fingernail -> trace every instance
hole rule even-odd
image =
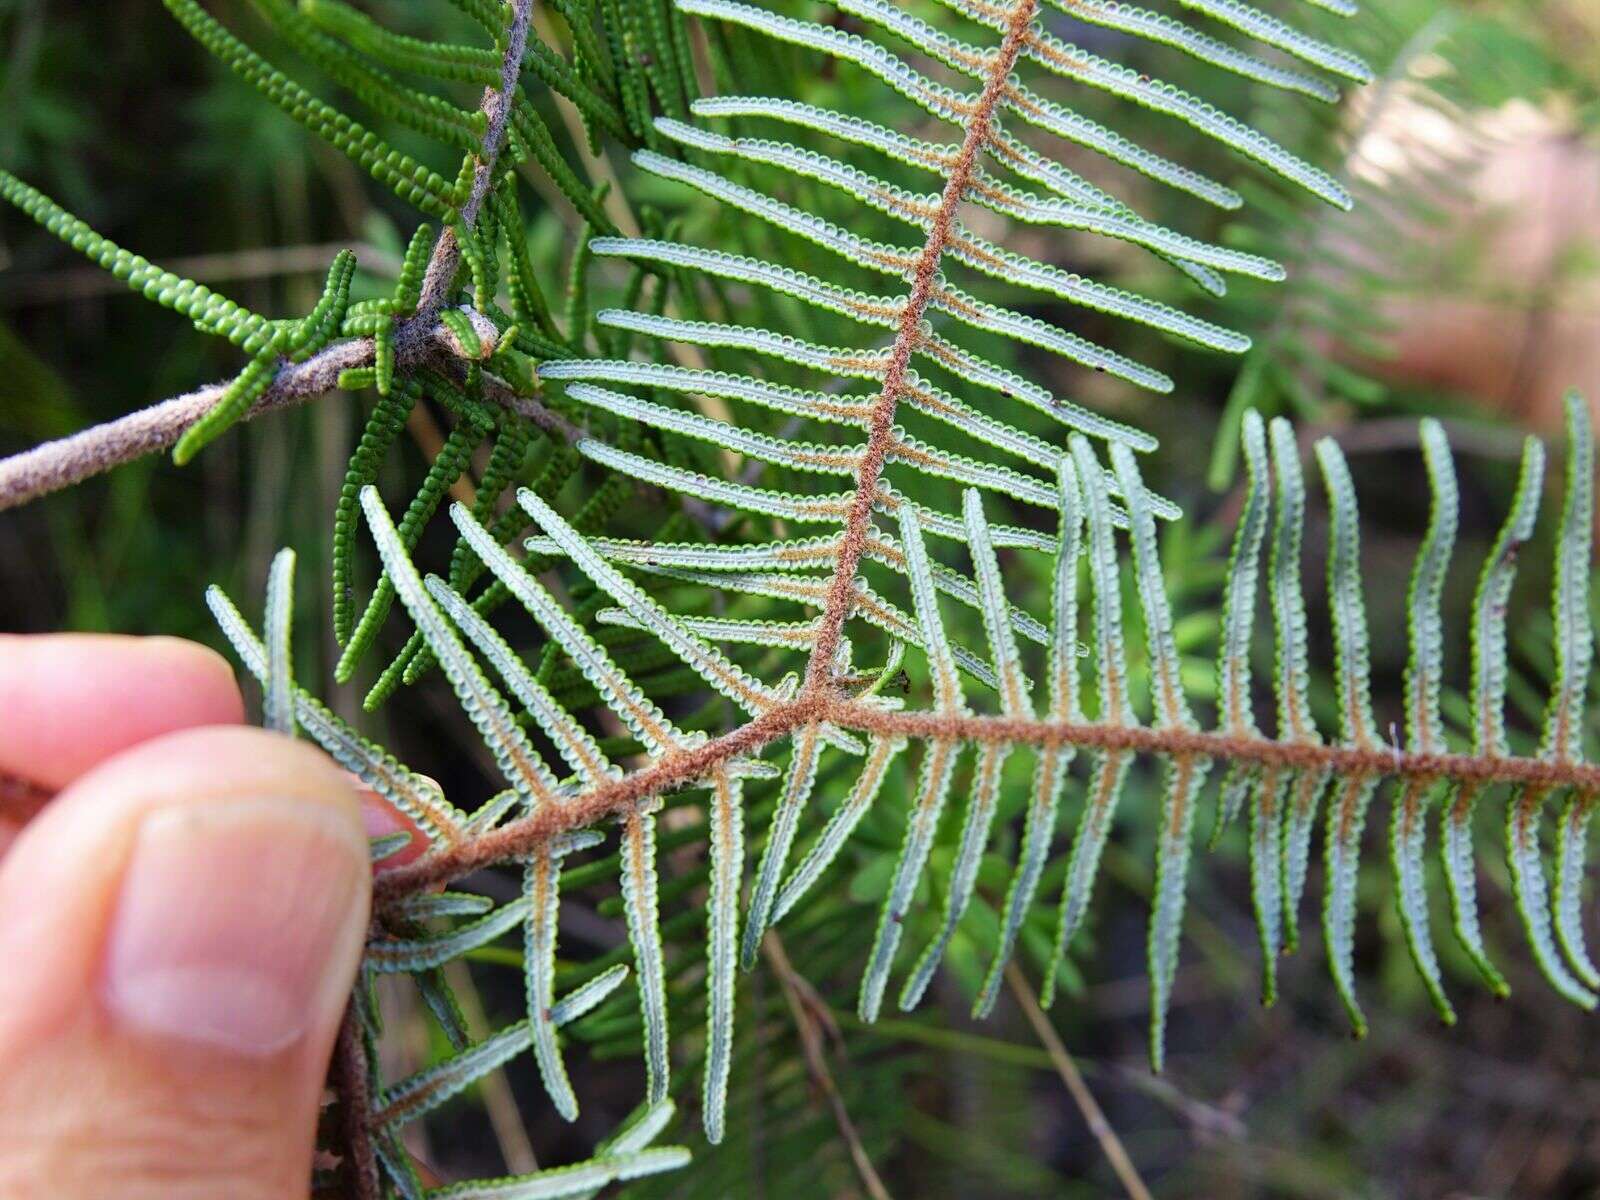
[[[346,813],[307,800],[264,798],[178,806],[154,812],[141,822],[114,915],[106,953],[103,996],[113,1017],[140,1031],[171,1036],[249,1056],[265,1056],[286,1049],[312,1030],[331,1028],[342,1010],[366,927],[368,865],[362,832]]]

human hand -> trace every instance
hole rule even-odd
[[[0,774],[57,794],[26,824],[0,803],[0,1200],[293,1198],[306,1196],[316,1121],[329,1057],[355,976],[368,921],[371,882],[367,838],[402,828],[396,816],[310,745],[239,725],[244,709],[232,674],[221,658],[196,644],[161,638],[0,636]]]

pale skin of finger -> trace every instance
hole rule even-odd
[[[0,971],[0,1198],[64,1200],[225,1197],[289,1199],[305,1196],[318,1105],[328,1056],[362,948],[369,903],[366,838],[357,798],[344,775],[317,750],[259,731],[235,727],[199,729],[163,736],[113,758],[75,782],[23,831],[0,867],[0,959],[27,969]],[[207,987],[229,997],[237,976],[173,969],[129,973],[127,959],[166,953],[162,939],[213,956],[296,956],[295,938],[320,938],[314,964],[296,963],[296,1004],[278,1003],[271,985],[238,992],[243,1002],[217,1015],[206,1011]],[[181,1021],[161,1007],[169,1001],[198,1014]],[[164,916],[152,939],[150,913]],[[185,980],[205,980],[185,994]],[[206,853],[186,855],[190,841]]]
[[[102,634],[0,635],[0,774],[36,787],[44,796],[59,790],[113,755],[166,733],[199,726],[237,724],[244,719],[244,703],[231,668],[222,657],[206,647],[183,639]],[[382,862],[380,870],[402,865],[424,853],[427,843],[416,826],[370,791],[363,790],[363,814],[370,838],[404,831],[413,835],[411,844]],[[4,855],[26,817],[31,818],[39,802],[28,797],[13,813],[0,801],[0,858]]]
[[[244,705],[232,671],[221,656],[199,644],[175,638],[65,634],[57,635],[0,635],[0,732],[0,771],[55,792],[111,756],[165,733],[199,726],[241,723]]]
[[[374,870],[380,873],[410,863],[427,852],[429,844],[426,836],[412,820],[392,807],[375,792],[369,789],[356,777],[351,774],[350,779],[360,798],[363,821],[368,839],[377,839],[404,832],[411,839],[406,845],[374,864]]]

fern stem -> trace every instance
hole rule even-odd
[[[694,783],[731,758],[751,754],[797,727],[826,705],[814,697],[805,697],[770,709],[731,732],[682,751],[664,754],[649,766],[585,792],[560,805],[548,805],[490,831],[387,872],[374,882],[381,900],[391,901],[431,886],[435,881],[458,878],[492,862],[517,856],[569,830],[587,827],[612,815],[621,813],[640,801]]]
[[[808,692],[832,691],[830,674],[854,599],[854,581],[865,549],[880,478],[895,440],[894,419],[912,355],[923,338],[922,320],[938,285],[940,264],[950,241],[954,219],[977,169],[980,152],[989,140],[991,123],[1018,58],[1027,44],[1038,0],[1018,0],[1011,10],[1005,36],[986,72],[982,92],[975,103],[963,139],[930,225],[927,239],[912,271],[913,287],[902,310],[880,392],[868,418],[868,436],[857,472],[858,485],[847,512],[839,554],[807,669],[805,687]]]
[[[214,406],[230,385],[225,382],[197,390],[81,432],[0,460],[0,512],[72,485],[144,455],[169,448]],[[487,87],[479,110],[488,118],[467,199],[458,212],[459,223],[471,228],[494,181],[495,167],[511,116],[532,17],[532,0],[513,0],[498,87]],[[334,389],[341,371],[372,365],[376,351],[372,337],[337,342],[300,363],[281,364],[269,385],[242,419],[298,403]],[[426,270],[415,314],[395,328],[394,342],[397,365],[412,365],[441,352],[437,340],[444,331],[436,318],[446,302],[461,261],[461,250],[451,230],[447,229],[435,245]],[[523,396],[501,394],[494,397],[505,406],[550,428],[544,408]]]
[[[336,1078],[336,1091],[343,1110],[342,1132],[345,1139],[345,1166],[353,1200],[378,1200],[382,1192],[369,1118],[372,1102],[369,1061],[359,1019],[353,999],[341,1025],[336,1046],[333,1068]]]
[[[887,711],[859,701],[831,699],[820,691],[804,691],[793,700],[771,707],[737,729],[689,749],[663,755],[646,768],[587,790],[561,806],[550,806],[389,871],[375,880],[375,898],[382,905],[502,860],[524,856],[550,839],[625,812],[640,801],[702,781],[723,762],[750,754],[813,721],[882,736],[1118,751],[1167,756],[1187,755],[1302,771],[1329,770],[1345,780],[1364,777],[1524,784],[1545,789],[1574,788],[1586,793],[1600,791],[1600,765],[1496,755],[1426,754],[1396,749],[1314,744],[1201,730],[924,712]]]
[[[207,386],[0,460],[0,512],[71,486],[143,456],[168,449],[213,408],[231,380]],[[336,388],[342,372],[372,365],[375,345],[372,338],[354,338],[335,343],[302,363],[284,363],[266,390],[241,419],[246,420],[305,402]],[[433,315],[423,320],[420,315],[399,325],[395,339],[397,364],[410,367],[432,360],[453,361],[454,355],[441,341],[448,331]],[[485,376],[485,398],[568,439],[577,436],[574,427],[531,397],[520,395]]]
[[[922,711],[887,712],[847,700],[826,705],[824,719],[842,728],[875,734],[919,738],[946,738],[969,742],[1130,751],[1161,756],[1203,755],[1225,762],[1298,769],[1328,768],[1343,779],[1362,776],[1426,780],[1446,779],[1458,782],[1518,783],[1588,792],[1600,784],[1600,766],[1512,756],[1413,752],[1388,746],[1320,745],[1224,732],[1088,722],[1080,723],[983,715],[954,715]]]
[[[475,224],[479,212],[495,180],[495,168],[513,111],[532,18],[533,0],[513,0],[498,84],[485,88],[480,109],[488,119],[488,125],[477,153],[470,191],[459,211],[459,224],[469,229]],[[452,230],[447,227],[435,247],[424,276],[418,314],[432,314],[444,305],[461,261],[461,249]]]

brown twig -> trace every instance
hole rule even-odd
[[[1151,1200],[1150,1194],[1114,1129],[1105,1116],[1054,1028],[1039,1006],[1016,964],[1011,961],[1005,969],[1008,984],[1038,1038],[1047,1051],[1058,1074],[1129,1196],[1136,1200]]]
[[[0,512],[81,482],[138,458],[171,448],[191,425],[207,413],[229,384],[225,380],[0,460]],[[302,403],[334,389],[342,371],[372,364],[373,344],[369,337],[340,341],[301,363],[286,363],[244,419],[250,419]],[[401,324],[396,335],[396,362],[407,367],[430,361],[446,365],[458,361],[451,332],[436,320],[437,311],[424,318],[421,313]],[[488,398],[555,432],[570,436],[573,426],[530,397],[519,395],[507,386],[486,388]]]
[[[515,1097],[503,1066],[481,1077],[477,1084],[506,1168],[512,1175],[529,1174],[539,1169],[539,1163]],[[443,970],[447,983],[459,1004],[471,1037],[477,1039],[489,1036],[495,1030],[485,1012],[481,996],[465,961],[456,958],[443,966]]]
[[[11,822],[19,826],[26,824],[51,800],[54,792],[34,782],[0,771],[0,820]]]
[[[458,213],[462,226],[471,227],[493,182],[494,167],[504,142],[522,67],[532,15],[533,0],[514,0],[498,84],[485,89],[479,108],[488,119],[468,199]],[[461,253],[453,229],[447,228],[436,244],[423,278],[418,313],[431,315],[443,307],[459,266]]]
[[[352,999],[343,1019],[335,1049],[332,1076],[341,1107],[345,1167],[354,1200],[379,1200],[381,1190],[369,1116],[371,1099],[366,1052]]]
[[[365,243],[351,247],[342,242],[262,248],[192,255],[168,260],[165,265],[172,273],[200,282],[246,280],[326,273],[329,260],[343,248],[356,252],[359,267],[391,279],[398,277],[401,262],[390,252]],[[8,273],[0,292],[0,308],[13,308],[78,300],[123,292],[126,286],[123,280],[95,265],[66,270],[44,270],[26,273]]]
[[[211,409],[228,385],[224,382],[213,384],[66,437],[50,441],[0,461],[0,511],[75,484],[127,462],[172,447],[189,427]],[[355,339],[332,346],[303,363],[283,367],[260,400],[247,412],[246,419],[303,402],[334,388],[340,371],[371,362],[371,339]]]
[[[892,1200],[876,1171],[854,1126],[828,1066],[821,1030],[811,1007],[817,1002],[813,991],[793,967],[776,930],[769,930],[763,938],[762,950],[779,982],[793,1017],[808,1071],[815,1086],[821,1093],[846,1144],[850,1157],[866,1191],[875,1200]]]

